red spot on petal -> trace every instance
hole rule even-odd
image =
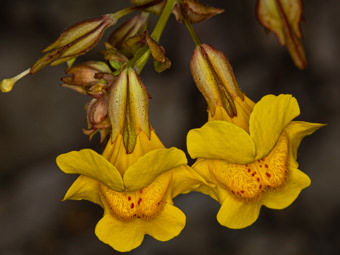
[[[259,167],[262,167],[262,165],[259,165]]]
[[[141,195],[143,192],[143,190],[138,191],[140,192]]]
[[[268,178],[270,178],[272,176],[267,172],[265,173]]]
[[[134,203],[131,203],[130,208],[133,209],[134,207]]]
[[[261,183],[259,186],[259,189],[263,189],[261,188],[263,187]]]
[[[260,182],[260,178],[257,178],[257,182]]]
[[[268,164],[265,164],[265,168],[268,168]]]
[[[245,191],[243,190],[239,191],[243,194]]]
[[[129,197],[128,195],[128,201],[132,200],[131,199],[130,195]]]
[[[139,198],[138,203],[137,201],[138,206],[139,206],[142,200],[142,198]]]
[[[252,172],[251,171],[250,167],[249,169],[248,167],[248,173]]]

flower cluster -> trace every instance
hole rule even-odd
[[[28,73],[35,73],[49,65],[57,65],[64,62],[68,64],[62,86],[91,97],[90,102],[86,106],[87,128],[82,131],[91,138],[98,132],[105,148],[101,154],[89,149],[68,152],[57,157],[57,165],[64,173],[80,175],[65,194],[64,200],[88,200],[102,207],[105,213],[96,226],[95,233],[100,240],[118,251],[129,251],[141,245],[145,234],[161,241],[166,241],[180,234],[185,225],[186,218],[183,212],[174,205],[173,199],[180,194],[197,191],[208,195],[222,204],[216,218],[221,225],[234,229],[245,228],[257,220],[262,205],[274,209],[282,209],[290,205],[304,188],[310,185],[310,178],[298,169],[297,151],[302,139],[320,128],[321,124],[293,120],[300,114],[299,104],[292,95],[266,95],[256,103],[251,100],[240,89],[231,66],[223,53],[209,45],[201,43],[191,24],[198,23],[224,11],[192,0],[146,0],[132,2],[133,6],[115,13],[77,23],[62,33],[58,39],[44,50],[45,54],[29,70],[11,79],[1,81],[1,90],[7,92],[11,90],[15,82]],[[185,152],[176,148],[165,148],[149,122],[149,98],[147,89],[139,76],[148,59],[152,58],[156,72],[162,72],[171,67],[171,61],[167,58],[165,50],[158,42],[165,25],[172,12],[180,23],[185,23],[196,45],[192,56],[190,68],[194,82],[206,101],[208,110],[207,122],[202,127],[190,130],[187,135],[187,151],[191,158],[197,161],[189,167]],[[284,1],[259,1],[257,7],[258,18],[265,27],[277,34],[282,44],[286,43],[296,65],[303,70],[306,65],[303,49],[298,39],[302,37],[298,26],[301,19],[301,3],[294,5]],[[137,11],[142,11],[114,30],[105,45],[102,61],[89,61],[72,66],[77,57],[89,51],[99,42],[105,31],[116,23],[119,18]],[[148,31],[148,19],[152,12],[161,15],[152,33]]]

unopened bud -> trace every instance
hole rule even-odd
[[[101,38],[106,29],[116,23],[117,19],[113,15],[107,14],[99,18],[83,21],[76,24],[70,27],[62,33],[56,41],[46,48],[43,52],[47,52],[44,56],[37,61],[32,67],[30,71],[31,73],[35,73],[43,68],[48,65],[57,65],[77,57],[84,54],[93,48],[98,42]]]
[[[170,68],[171,64],[171,61],[166,57],[165,52],[165,48],[160,45],[151,37],[147,34],[145,34],[146,38],[147,45],[149,46],[151,54],[154,60],[154,67],[157,72],[161,72],[165,70]]]
[[[110,131],[110,127],[111,125],[108,116],[108,95],[102,95],[102,97],[93,99],[87,104],[86,109],[87,123],[88,129],[83,129],[83,133],[87,135],[92,139],[93,135],[98,131],[100,134],[100,141],[103,142]]]
[[[279,40],[281,45],[286,45],[289,52],[295,65],[300,69],[305,69],[307,65],[307,62],[303,46],[301,42],[302,34],[300,29],[300,25],[302,18],[303,9],[301,0],[274,1],[270,0],[258,0],[257,3],[256,13],[259,21],[264,27],[275,34]]]
[[[210,111],[214,115],[217,106],[222,106],[231,118],[237,115],[236,109],[233,98],[238,97],[243,98],[243,94],[240,90],[231,67],[225,55],[216,49],[208,45],[204,44],[203,45],[197,46],[192,57],[191,64],[191,71],[195,82],[197,86],[206,100]]]
[[[174,14],[176,18],[179,22],[184,22],[184,19],[188,19],[191,23],[198,23],[206,20],[216,15],[220,14],[224,12],[224,10],[204,5],[204,4],[200,3],[195,0],[183,0],[182,3],[178,3],[175,7],[173,11]]]
[[[112,128],[112,142],[117,138],[118,134],[122,134],[125,148],[128,153],[131,153],[135,147],[137,136],[140,132],[145,132],[149,138],[150,136],[151,128],[149,123],[148,106],[148,96],[145,87],[134,70],[129,68],[122,71],[113,84],[111,91],[109,105],[109,115]]]
[[[66,74],[72,76],[63,77],[62,80],[65,84],[71,85],[86,86],[91,86],[101,81],[99,80],[101,79],[96,78],[96,74],[99,73],[111,73],[111,71],[109,67],[108,67],[106,63],[99,61],[90,61],[75,66],[71,68],[66,71]]]
[[[144,12],[145,11],[159,15],[160,15],[166,3],[166,0],[130,0],[130,2],[136,6],[145,6],[150,5],[150,7],[148,7],[144,8]]]
[[[104,52],[104,56],[105,60],[109,61],[110,65],[116,70],[121,70],[128,62],[129,61],[127,57],[115,48],[110,45],[110,44],[106,42],[105,44],[106,48]]]
[[[229,121],[241,127],[248,132],[250,114],[254,106],[254,102],[251,100],[240,90],[232,69],[225,55],[220,51],[208,45],[204,44],[196,47],[191,62],[191,71],[195,82],[197,86],[206,100],[208,105],[208,116],[209,120],[222,120]]]
[[[124,53],[128,50],[124,44],[125,44],[128,39],[142,34],[146,31],[147,27],[148,19],[149,15],[144,13],[135,16],[123,24],[114,31],[111,35],[108,41],[112,46],[114,48]]]

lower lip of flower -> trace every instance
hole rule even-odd
[[[135,219],[151,220],[157,217],[164,209],[165,197],[168,187],[170,181],[170,177],[166,174],[162,174],[157,178],[150,184],[144,188],[140,190],[132,192],[118,192],[111,189],[102,184],[99,185],[101,193],[108,205],[112,214],[117,218],[123,221],[131,221]]]
[[[235,198],[243,200],[257,200],[265,191],[278,189],[285,183],[288,173],[288,136],[284,131],[279,138],[275,146],[269,154],[265,157],[252,163],[246,165],[229,163],[223,160],[213,160],[211,166],[212,172],[218,182],[224,186]]]

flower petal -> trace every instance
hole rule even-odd
[[[116,168],[108,161],[102,156],[94,151],[90,149],[84,149],[80,151],[74,151],[64,154],[59,155],[56,160],[59,167],[63,172],[73,174],[80,174],[96,180],[104,184],[112,189],[116,191],[123,191],[124,187],[122,179],[120,174]]]
[[[186,165],[182,165],[182,166],[177,167],[172,170],[173,173],[172,178],[171,188],[172,190],[171,198],[173,198],[180,194],[184,194],[197,189],[198,187],[206,182],[201,176],[190,167]]]
[[[199,175],[203,177],[206,182],[206,184],[200,185],[197,189],[197,191],[202,193],[208,195],[217,201],[218,201],[219,195],[218,191],[219,193],[218,185],[214,184],[213,182],[215,181],[212,176],[209,167],[209,162],[213,160],[198,159],[191,168],[199,174]]]
[[[149,138],[144,132],[140,132],[137,137],[136,145],[132,153],[127,153],[123,142],[123,138],[122,133],[118,135],[114,143],[108,142],[104,151],[102,155],[112,163],[117,169],[121,174],[123,176],[128,167],[136,162],[138,158],[151,151],[155,149],[164,148],[164,145],[163,145],[154,131],[151,131],[151,137]]]
[[[256,149],[256,159],[261,159],[269,153],[276,143],[279,137],[283,130],[289,123],[289,122],[300,114],[299,106],[296,99],[290,95],[281,95],[277,96],[271,95],[267,95],[262,98],[254,107],[253,111],[250,116],[249,127],[250,135],[255,143]]]
[[[309,186],[311,182],[309,177],[301,171],[297,169],[289,169],[291,170],[288,177],[287,182],[284,186],[275,191],[271,191],[264,193],[262,200],[263,205],[269,208],[276,209],[281,209],[285,208],[291,204],[297,197],[302,190],[303,189]]]
[[[100,240],[105,243],[109,245],[114,249],[120,252],[126,252],[136,248],[142,243],[145,234],[144,227],[145,222],[143,220],[137,219],[133,221],[122,221],[116,218],[107,212],[101,220],[97,224],[95,229],[95,233]]]
[[[167,241],[171,239],[180,234],[184,227],[186,222],[186,218],[184,213],[178,208],[168,203],[166,203],[162,213],[153,220],[145,222],[146,226],[145,227],[146,234],[150,235],[154,238],[160,241]]]
[[[193,158],[198,158],[221,159],[231,163],[247,164],[254,161],[255,153],[255,146],[251,138],[244,129],[226,121],[210,121],[198,129],[190,130],[187,136],[187,146],[189,155]]]
[[[296,160],[297,156],[297,151],[302,139],[306,136],[311,134],[320,128],[326,125],[324,124],[299,121],[294,121],[290,123],[289,124],[286,129],[287,135],[288,133],[290,143],[289,144],[290,148],[289,148],[295,160]]]
[[[239,200],[234,198],[229,195],[228,194],[225,198],[217,215],[217,219],[220,224],[229,228],[234,229],[240,229],[249,226],[254,223],[257,219],[260,211],[261,205],[260,201],[245,201]]]
[[[95,203],[103,207],[103,205],[100,194],[98,188],[99,184],[97,180],[87,177],[83,175],[80,175],[74,182],[68,190],[66,194],[65,195],[63,200],[87,200],[91,202]]]
[[[124,183],[127,191],[134,191],[139,190],[145,187],[149,184],[159,175],[164,172],[179,166],[188,163],[184,152],[178,149],[173,147],[168,149],[164,148],[154,150],[149,152],[142,156],[133,164],[127,169],[123,177]]]

